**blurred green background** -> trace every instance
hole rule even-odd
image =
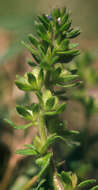
[[[27,34],[31,33],[35,33],[34,22],[35,17],[39,14],[44,12],[47,14],[51,10],[56,7],[67,7],[71,14],[73,26],[79,26],[81,30],[81,34],[76,41],[80,43],[80,48],[83,55],[83,51],[89,51],[89,53],[93,58],[91,67],[95,69],[95,72],[98,68],[98,0],[27,0],[8,0],[6,1],[0,0],[0,156],[0,184],[1,190],[21,190],[22,185],[25,184],[32,175],[36,174],[37,168],[33,163],[32,158],[28,159],[19,157],[15,155],[15,151],[19,146],[22,147],[24,143],[32,140],[32,136],[36,135],[36,129],[29,131],[25,134],[19,131],[18,132],[14,131],[4,122],[4,118],[10,118],[19,124],[24,122],[17,117],[15,110],[15,106],[17,102],[23,104],[21,103],[32,101],[31,95],[25,94],[18,90],[14,84],[14,81],[17,74],[23,75],[26,71],[30,69],[26,64],[26,57],[28,56],[28,52],[24,50],[23,46],[21,44],[21,40],[27,40]],[[78,159],[77,165],[76,167],[76,162],[72,163],[72,160],[69,158],[70,154],[74,160],[76,152],[72,151],[72,154],[68,152],[66,159],[70,160],[68,164],[69,169],[78,170],[79,175],[88,176],[98,177],[98,150],[97,152],[98,145],[96,141],[93,148],[94,153],[91,148],[86,160],[83,162],[81,171],[79,172],[80,166],[84,158],[84,153],[81,157],[81,163]],[[69,108],[63,117],[68,121],[69,127],[74,128],[78,128],[80,131],[84,125],[84,118],[83,114],[84,110],[79,103],[75,102],[71,106],[69,102]],[[93,119],[90,123],[90,133],[98,133],[98,115],[95,115]],[[97,94],[96,99],[98,98],[98,89],[97,85],[89,86],[89,92],[93,92],[93,95]],[[90,160],[87,162],[89,155],[94,162]],[[82,72],[85,72],[85,68],[86,67],[82,68]],[[89,62],[88,58],[85,62]],[[89,85],[85,87],[88,88]],[[96,138],[98,141],[98,136]],[[65,158],[64,155],[61,156]],[[63,147],[62,150],[63,153]]]

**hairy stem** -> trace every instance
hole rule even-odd
[[[39,132],[42,144],[46,144],[45,143],[47,139],[47,133],[45,125],[45,120],[42,114],[39,116]]]

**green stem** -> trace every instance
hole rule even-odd
[[[42,144],[46,144],[45,143],[47,139],[47,135],[45,123],[45,120],[42,114],[39,116],[39,132]]]

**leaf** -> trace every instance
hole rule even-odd
[[[56,110],[50,112],[46,111],[48,112],[44,112],[44,115],[48,115],[51,116],[60,114],[65,110],[66,106],[66,104],[64,103],[62,104],[57,107],[56,106]]]
[[[63,54],[67,56],[69,55],[74,56],[79,54],[79,50],[75,49],[76,50],[72,50],[62,51],[57,51],[57,54]]]
[[[78,188],[81,188],[88,187],[88,186],[93,184],[97,182],[96,181],[95,179],[88,179],[90,180],[86,180],[82,182],[78,185]]]
[[[64,90],[58,90],[54,92],[56,96],[57,94],[57,96],[60,95],[65,94],[67,92]]]
[[[65,85],[61,84],[56,84],[56,86],[65,87],[63,88],[68,88],[76,86],[76,84],[74,83],[72,84]]]
[[[70,38],[74,38],[78,36],[79,34],[80,36],[80,30],[78,29],[74,29],[70,32],[68,32],[67,37]]]
[[[64,137],[58,136],[55,134],[57,133],[53,134],[49,137],[48,138],[46,142],[43,146],[40,151],[42,154],[46,152],[49,146],[57,139],[59,139],[65,142],[67,141],[63,138]]]
[[[46,188],[42,187],[38,190],[46,190],[44,189]]]
[[[30,148],[31,149],[22,149],[16,150],[16,154],[25,155],[30,156],[33,155],[31,156],[36,155],[39,154],[34,150]]]
[[[71,24],[71,21],[67,21],[66,23],[65,21],[65,25],[64,23],[60,28],[60,30],[61,32],[66,31],[70,28]]]
[[[55,17],[56,17],[56,19],[60,17],[60,9],[59,8],[55,8],[52,13],[52,16]]]
[[[27,91],[31,91],[32,90],[32,86],[30,85],[28,84],[30,83],[26,83],[28,82],[24,80],[24,78],[17,75],[16,77],[18,78],[15,80],[15,83],[20,90]]]
[[[98,185],[95,186],[90,189],[91,190],[98,190]]]
[[[39,152],[40,152],[40,148],[42,145],[42,143],[40,137],[39,138],[36,134],[36,137],[34,139],[34,145],[38,151]]]
[[[36,189],[36,190],[40,190],[39,189],[46,181],[46,179],[42,179],[40,183],[38,185]]]
[[[40,88],[44,80],[44,74],[43,69],[40,69],[40,71],[38,77],[38,84]]]
[[[64,14],[62,18],[62,25],[64,25],[67,20],[68,20],[69,16],[68,12],[67,14]]]
[[[43,16],[38,16],[38,18],[42,24],[43,24],[47,31],[49,27],[49,21],[45,15],[41,15]]]
[[[42,169],[41,170],[39,174],[39,178],[45,177],[47,172],[49,171],[47,170],[50,163],[51,155],[51,153],[47,153],[45,156],[37,159],[36,162],[39,166],[41,166]]]
[[[70,130],[69,132],[71,135],[80,134],[80,132],[75,130]]]
[[[72,140],[74,141],[70,140],[67,140],[66,142],[69,147],[72,148],[74,146],[80,146],[80,142],[76,141]]]
[[[28,120],[33,120],[33,114],[32,116],[31,112],[28,111],[26,107],[18,105],[16,107],[17,112],[23,117]]]
[[[35,67],[37,64],[33,62],[31,61],[33,60],[27,60],[27,64],[32,67]]]
[[[70,173],[68,172],[62,171],[61,175],[63,180],[65,183],[65,184],[70,185],[72,185],[72,181],[70,175]]]
[[[41,104],[42,102],[42,92],[41,94],[38,90],[36,93],[36,95],[37,97],[40,102]]]
[[[77,47],[78,45],[79,47],[79,43],[74,43],[76,44],[69,44],[69,49],[72,49]]]
[[[63,7],[60,12],[61,12],[61,15],[62,17],[67,14],[66,11],[66,7]]]
[[[39,43],[37,39],[35,38],[36,37],[31,34],[28,35],[30,36],[28,36],[31,43],[37,48]]]
[[[51,97],[52,97],[51,91],[49,90],[45,90],[45,92],[43,94],[43,100],[46,105],[46,101]]]
[[[57,113],[60,114],[64,111],[66,107],[66,103],[63,103],[57,107]]]
[[[32,90],[32,86],[29,85],[16,80],[15,83],[17,87],[21,90],[26,91],[31,91]]]
[[[36,90],[37,88],[37,82],[35,77],[32,73],[28,72],[27,74],[29,83],[32,85],[33,90]]]
[[[39,104],[34,103],[32,104],[31,105],[31,109],[34,113],[38,113],[40,108]]]
[[[6,122],[12,127],[16,129],[24,130],[27,129],[27,128],[32,126],[32,123],[27,124],[23,125],[19,125],[19,126],[15,124],[11,121],[7,119],[5,119],[5,123]]]
[[[54,56],[53,56],[51,61],[51,65],[57,63],[57,62],[59,58],[60,57],[56,55]]]
[[[36,29],[37,33],[40,32],[41,36],[44,36],[45,35],[47,31],[44,25],[42,24],[37,23],[36,25]]]
[[[55,97],[50,97],[46,102],[46,108],[47,110],[51,110],[53,107],[55,103]]]
[[[23,41],[22,42],[22,43],[31,53],[34,59],[39,63],[40,61],[40,57],[38,52],[39,51],[34,49],[31,47],[32,46],[28,44]]]
[[[61,74],[57,81],[58,85],[60,83],[73,82],[73,80],[77,79],[78,77],[79,79],[79,75],[70,75],[72,74],[69,75],[65,73],[61,73]],[[70,85],[70,84],[69,83],[69,85]]]
[[[61,67],[58,67],[53,74],[53,76],[54,80],[58,79],[59,76],[62,70]]]
[[[38,154],[39,154],[38,150],[36,148],[33,144],[26,144],[23,146],[31,149],[32,149]]]
[[[61,47],[65,49],[68,49],[69,41],[69,39],[64,39],[61,43]]]

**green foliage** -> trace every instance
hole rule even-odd
[[[11,124],[9,125],[16,129],[20,129],[23,130],[27,128],[32,126],[32,123],[27,124],[23,125],[19,125],[21,126],[15,124],[11,121],[7,119],[5,119],[5,123],[6,122],[9,124]]]
[[[70,170],[74,170],[78,175],[81,180],[91,173],[95,172],[96,170],[96,177],[97,179],[98,161],[97,163],[98,157],[97,153],[96,155],[97,150],[96,149],[95,156],[93,152],[91,154],[91,150],[93,150],[93,147],[96,147],[98,142],[98,132],[96,131],[92,134],[90,130],[92,126],[93,129],[94,122],[91,123],[92,118],[97,116],[98,112],[98,106],[97,97],[95,97],[97,90],[96,88],[97,82],[96,80],[93,80],[98,74],[93,68],[93,63],[95,63],[94,58],[90,53],[86,52],[85,52],[75,60],[74,65],[73,67],[72,63],[68,68],[72,73],[78,73],[81,81],[81,78],[83,82],[74,92],[73,90],[70,98],[71,100],[76,102],[82,106],[83,110],[84,117],[84,121],[81,127],[80,134],[79,133],[78,138],[80,141],[80,146],[78,147],[76,147],[69,152],[67,153],[66,160],[67,166],[68,166]],[[88,72],[91,70],[93,70],[93,75],[90,75],[88,78]],[[92,80],[93,82],[93,83],[91,82]],[[85,135],[85,139],[84,137]],[[89,155],[90,153],[90,157]]]
[[[72,130],[67,130],[64,122],[60,119],[60,115],[64,112],[67,104],[64,99],[66,93],[68,88],[70,92],[76,92],[77,86],[80,82],[81,72],[73,73],[70,67],[68,69],[67,65],[75,57],[80,53],[78,49],[76,49],[77,45],[70,43],[71,38],[74,38],[80,34],[80,31],[71,27],[71,23],[70,16],[65,7],[62,9],[54,9],[50,15],[46,15],[38,16],[36,20],[36,29],[37,37],[29,35],[30,44],[23,43],[30,52],[34,60],[29,62],[29,64],[32,68],[31,72],[27,72],[24,77],[18,76],[15,82],[18,88],[24,91],[29,91],[34,92],[38,99],[38,103],[32,102],[34,103],[28,106],[26,105],[17,105],[16,109],[19,115],[26,120],[30,121],[30,123],[24,126],[17,126],[12,122],[8,120],[7,121],[13,127],[19,129],[25,129],[33,124],[38,126],[38,136],[35,137],[33,145],[25,145],[26,148],[22,150],[17,150],[16,153],[27,155],[34,156],[35,162],[39,167],[38,179],[34,185],[34,188],[32,183],[31,188],[36,190],[62,190],[66,189],[68,190],[72,190],[83,187],[88,185],[92,185],[95,180],[89,180],[82,182],[78,185],[77,175],[70,172],[64,172],[66,171],[59,172],[56,165],[56,159],[54,158],[55,150],[53,147],[53,143],[58,144],[57,139],[61,140],[68,145],[79,145],[79,141],[78,143],[76,137],[79,133]],[[83,100],[80,92],[80,96],[78,95],[79,100],[84,103],[87,110],[88,116],[91,114],[90,108],[94,107],[94,103],[92,99]],[[73,97],[75,98],[77,94],[73,93]]]

